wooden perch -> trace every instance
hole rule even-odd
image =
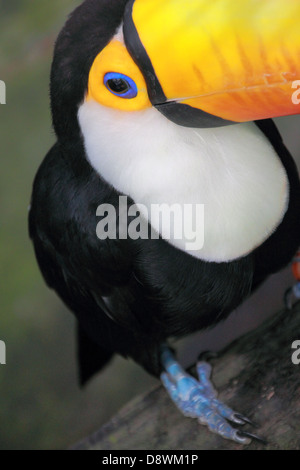
[[[292,343],[300,338],[300,303],[290,312],[284,311],[271,318],[255,331],[244,336],[229,346],[221,353],[219,358],[212,361],[214,366],[213,381],[219,391],[219,397],[236,411],[242,413],[258,423],[256,430],[247,425],[242,428],[253,432],[269,440],[266,446],[253,441],[247,448],[221,438],[209,432],[195,420],[183,417],[171,402],[162,387],[158,387],[143,396],[137,398],[130,403],[115,417],[95,434],[76,446],[80,450],[167,450],[250,449],[263,449],[300,450],[300,366],[292,364]]]

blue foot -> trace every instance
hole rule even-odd
[[[201,424],[207,425],[211,431],[222,436],[223,438],[232,440],[241,444],[248,444],[252,441],[250,437],[256,437],[240,431],[232,427],[228,421],[238,425],[242,425],[250,421],[232,410],[217,399],[217,393],[210,380],[212,367],[207,363],[200,361],[197,365],[198,381],[183,370],[168,348],[164,348],[162,355],[162,363],[166,372],[161,375],[162,382],[168,393],[175,404],[183,414],[187,417],[197,418]]]
[[[293,306],[294,301],[296,301],[300,300],[300,282],[298,281],[299,282],[295,283],[293,287],[286,291],[284,299],[286,308],[289,310],[290,310],[294,307]]]

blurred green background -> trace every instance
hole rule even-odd
[[[7,83],[7,105],[0,105],[0,150],[1,154],[0,195],[1,223],[0,243],[0,340],[5,340],[7,347],[7,366],[0,366],[0,449],[55,449],[66,448],[97,429],[133,396],[148,388],[154,381],[135,364],[119,358],[83,391],[78,390],[76,370],[74,331],[74,320],[54,294],[46,288],[39,272],[27,233],[27,214],[32,184],[36,171],[44,156],[54,141],[49,111],[48,82],[54,41],[69,12],[81,2],[73,0],[0,0],[0,79]],[[286,118],[278,122],[294,155],[299,156],[299,118]],[[218,335],[224,343],[224,333]],[[240,328],[231,326],[229,331]]]

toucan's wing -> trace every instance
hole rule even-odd
[[[110,311],[110,298],[115,290],[128,284],[132,276],[132,255],[126,243],[122,245],[118,240],[111,239],[101,240],[97,237],[96,230],[99,220],[96,215],[98,206],[104,203],[115,207],[118,194],[103,182],[86,161],[83,155],[81,165],[78,169],[78,174],[74,175],[74,170],[64,156],[58,143],[50,151],[41,166],[35,180],[29,218],[29,228],[30,236],[33,241],[38,261],[43,274],[48,285],[57,291],[62,298],[71,308],[76,310],[76,305],[71,304],[73,298],[79,295],[97,305],[111,320],[129,329],[135,322],[135,318],[130,318],[130,312],[126,312],[127,316],[122,317],[122,313],[116,314],[116,307]]]
[[[93,376],[104,368],[111,359],[114,354],[102,348],[96,343],[92,341],[90,337],[82,327],[78,324],[77,337],[77,352],[78,356],[79,376],[80,384],[85,385]]]
[[[125,356],[129,355],[151,372],[159,373],[157,346],[155,339],[151,338],[136,315],[131,303],[131,284],[134,283],[136,294],[138,290],[132,267],[132,255],[126,243],[120,247],[118,240],[99,240],[96,235],[97,218],[96,211],[102,200],[114,204],[117,193],[100,180],[83,157],[82,167],[76,176],[63,155],[60,147],[57,143],[50,151],[43,163],[35,180],[29,220],[29,229],[39,266],[48,285],[57,292],[68,308],[74,312],[80,324],[79,349],[82,382],[107,362],[114,351]],[[91,353],[96,354],[89,364],[86,359]],[[143,306],[135,301],[137,310],[143,312]],[[86,338],[91,338],[90,344]]]
[[[253,281],[253,291],[257,288],[265,278],[271,274],[279,271],[285,267],[288,259],[292,259],[295,253],[295,246],[300,246],[300,220],[299,216],[300,210],[300,190],[299,173],[295,162],[285,145],[281,136],[273,120],[268,119],[255,122],[259,129],[264,133],[275,149],[286,171],[288,177],[290,190],[289,199],[289,206],[284,218],[280,225],[268,240],[255,250],[254,254],[256,267],[255,274]],[[272,266],[272,271],[269,270],[270,266]]]

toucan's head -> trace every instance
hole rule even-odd
[[[211,127],[278,116],[299,113],[298,107],[292,102],[293,82],[300,78],[300,0],[244,0],[240,3],[229,0],[191,0],[184,2],[177,0],[86,0],[75,12],[60,35],[57,45],[52,75],[52,102],[54,113],[59,106],[54,121],[66,122],[66,118],[60,114],[84,100],[94,100],[105,106],[127,112],[141,111],[153,106],[171,120],[180,125],[194,127]]]
[[[190,0],[186,3],[179,0],[86,0],[73,14],[58,39],[52,72],[52,105],[55,128],[61,139],[74,130],[77,112],[81,102],[92,100],[105,107],[128,113],[143,111],[154,107],[167,118],[179,125],[190,127],[216,127],[230,124],[298,113],[300,109],[292,102],[293,84],[300,76],[300,0],[244,0],[240,3],[229,0]]]

